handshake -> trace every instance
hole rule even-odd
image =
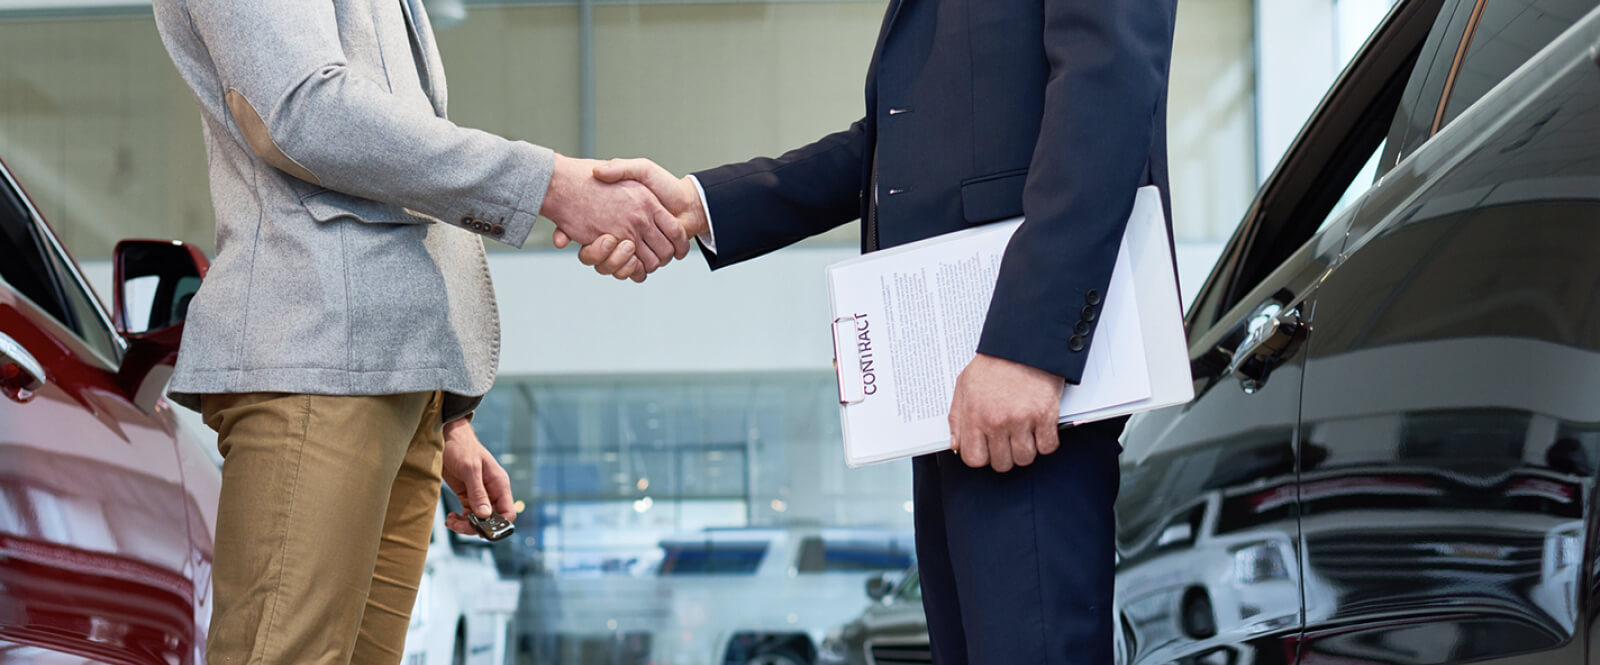
[[[648,275],[673,260],[687,257],[691,238],[709,231],[709,222],[696,186],[687,178],[680,179],[648,159],[636,159],[603,161],[571,158],[557,154],[551,183],[541,212],[555,222],[554,246],[562,248],[573,242],[580,244],[579,260],[601,274],[642,283]]]

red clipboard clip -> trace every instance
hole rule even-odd
[[[834,362],[839,394],[840,405],[858,404],[865,400],[865,392],[856,337],[856,316],[835,318],[832,325],[835,353]]]

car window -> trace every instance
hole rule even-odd
[[[802,542],[799,559],[796,566],[798,573],[883,571],[906,569],[913,561],[913,555],[910,549],[893,540],[835,540],[811,537]]]
[[[1600,4],[1593,0],[1478,0],[1473,10],[1479,15],[1465,35],[1467,49],[1445,91],[1446,102],[1437,128],[1446,126],[1508,76]]]
[[[1240,264],[1239,270],[1219,313],[1229,311],[1319,232],[1325,229],[1372,187],[1376,173],[1376,164],[1399,102],[1402,80],[1396,77],[1373,96],[1357,121],[1335,140],[1330,137],[1311,137],[1304,160],[1291,164],[1300,172],[1288,174],[1284,181],[1296,186],[1278,191],[1261,209],[1260,218]]]
[[[78,278],[70,262],[35,221],[20,195],[0,181],[0,255],[6,259],[0,262],[0,278],[65,327],[75,333],[110,363],[119,358],[116,338],[93,295]]]
[[[664,557],[659,569],[659,575],[752,575],[758,570],[768,550],[768,542],[707,542],[697,543],[663,544]]]
[[[0,183],[0,258],[0,279],[52,317],[64,323],[72,320],[61,296],[55,274],[45,252],[45,242],[18,195]]]
[[[49,253],[65,299],[72,314],[72,329],[94,350],[113,363],[118,362],[119,352],[115,334],[111,328],[96,297],[82,281],[76,277],[76,271],[70,260],[55,247],[50,247]]]
[[[1385,141],[1372,151],[1367,160],[1347,187],[1337,200],[1329,214],[1324,218],[1317,230],[1319,232],[1327,227],[1328,223],[1335,219],[1364,195],[1375,183],[1380,159],[1384,152],[1388,141]]]

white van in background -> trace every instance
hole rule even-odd
[[[819,647],[828,631],[858,616],[870,601],[863,593],[867,580],[886,573],[898,574],[914,563],[913,534],[882,529],[789,527],[711,529],[662,540],[663,559],[658,569],[659,595],[667,604],[666,623],[654,636],[651,662],[661,665],[808,665],[816,661]]]
[[[490,552],[491,544],[479,538],[457,535],[444,527],[446,511],[460,511],[456,499],[447,489],[437,509],[425,567],[405,644],[403,665],[504,665],[511,662],[512,626],[520,593],[520,582],[501,578]]]

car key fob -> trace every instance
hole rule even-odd
[[[465,515],[467,519],[479,533],[484,538],[490,541],[499,541],[511,535],[515,529],[514,525],[499,514],[492,514],[487,518],[480,518],[473,512],[468,511]]]

